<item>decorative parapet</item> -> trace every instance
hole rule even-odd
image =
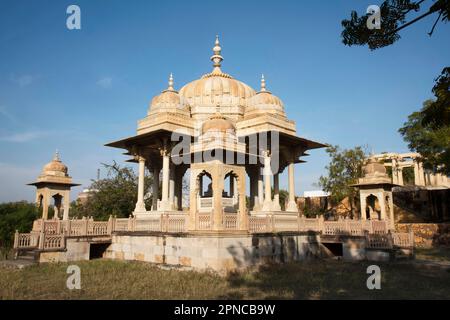
[[[65,249],[65,238],[76,237],[99,237],[110,236],[116,232],[151,232],[174,233],[187,233],[187,223],[188,215],[184,213],[163,213],[157,214],[149,213],[148,217],[144,218],[129,217],[120,219],[112,217],[107,221],[95,221],[91,218],[64,221],[58,220],[48,220],[35,223],[35,227],[39,226],[40,230],[34,230],[30,233],[15,233],[14,240],[14,250],[37,249],[43,251]],[[324,221],[323,216],[312,218],[290,214],[280,214],[268,213],[266,214],[253,214],[249,216],[249,233],[305,232],[315,232],[320,233],[324,236],[352,236],[367,237],[367,248],[383,249],[396,248],[414,248],[414,235],[412,231],[405,233],[394,233],[390,228],[390,221],[341,219],[336,221]],[[199,213],[196,229],[200,231],[212,231],[212,213]],[[233,213],[224,213],[223,218],[224,229],[230,231],[239,230],[238,215]]]

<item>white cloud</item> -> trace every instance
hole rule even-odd
[[[1,106],[0,104],[0,116],[2,116],[12,122],[17,123],[17,119],[9,112],[5,106]]]
[[[22,143],[37,139],[46,135],[48,133],[41,131],[30,131],[32,132],[28,132],[18,133],[7,136],[0,137],[0,141],[13,142],[18,143]]]
[[[104,77],[100,79],[95,83],[99,86],[105,89],[111,88],[113,79],[110,77]]]
[[[12,75],[11,78],[12,81],[17,84],[21,87],[24,87],[32,84],[36,78],[37,77],[35,77],[31,75],[24,75],[18,76]]]

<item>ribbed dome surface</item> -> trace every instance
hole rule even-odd
[[[255,90],[246,84],[233,78],[230,76],[219,71],[215,71],[202,77],[201,79],[195,80],[187,84],[180,90],[180,94],[190,105],[201,106],[207,106],[207,107],[220,105],[221,106],[246,106],[250,98],[256,94]]]
[[[235,133],[235,129],[236,130],[234,125],[231,121],[219,114],[216,114],[208,120],[203,123],[202,128],[202,133],[205,133],[209,131],[217,131],[225,133]]]
[[[161,108],[167,108],[182,107],[179,94],[175,91],[165,90],[167,91],[163,91],[160,95],[155,96],[152,100],[150,104],[150,108],[151,110],[155,110]]]
[[[383,164],[382,164],[378,162],[373,159],[369,159],[369,162],[364,166],[363,171],[365,176],[382,175],[386,175],[386,169]]]
[[[52,161],[45,165],[42,170],[43,174],[48,175],[63,175],[61,174],[67,175],[68,171],[68,170],[67,166],[63,164],[59,158],[59,154],[57,153],[56,153]]]

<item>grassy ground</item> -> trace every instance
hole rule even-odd
[[[450,248],[446,248],[440,247],[439,248],[435,248],[427,249],[417,248],[416,251],[416,257],[417,259],[434,261],[446,262],[450,262]]]
[[[27,268],[22,270],[0,268],[0,299],[7,299],[359,299],[450,299],[450,272],[437,269],[430,270],[414,265],[402,263],[378,264],[382,272],[381,290],[368,290],[366,286],[367,275],[366,268],[371,263],[350,263],[339,261],[316,261],[292,264],[267,266],[256,271],[230,275],[224,278],[212,273],[200,273],[189,271],[163,270],[147,263],[96,260],[76,263],[81,269],[81,290],[67,290],[66,285],[68,264],[44,264]]]

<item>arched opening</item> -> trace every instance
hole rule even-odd
[[[238,176],[232,171],[225,175],[224,180],[224,187],[222,195],[222,205],[225,212],[231,212],[236,213],[239,206],[238,180]]]
[[[212,178],[211,174],[205,171],[203,171],[197,175],[196,184],[197,184],[196,189],[196,196],[198,203],[198,210],[204,212],[210,212],[213,207],[213,195]]]
[[[204,171],[203,172],[199,174],[197,178],[199,185],[199,194],[201,198],[208,198],[213,197],[212,179],[211,175],[208,172]]]
[[[366,219],[375,220],[381,220],[381,210],[379,202],[379,200],[375,195],[371,194],[366,199],[366,207],[365,209]]]
[[[53,217],[62,218],[62,210],[61,212],[63,196],[59,194],[56,194],[52,196],[54,202],[53,206],[54,210],[54,214]]]

